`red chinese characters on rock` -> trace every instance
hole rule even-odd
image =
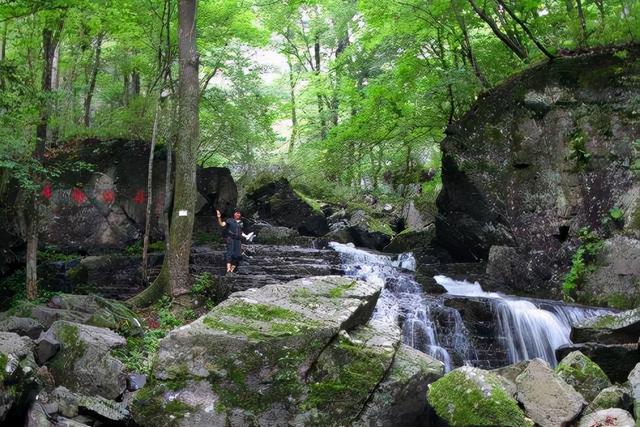
[[[41,194],[42,197],[48,200],[51,199],[53,193],[52,192],[52,188],[50,183],[46,183],[43,187]]]
[[[139,205],[144,204],[146,199],[146,195],[144,191],[145,190],[139,189],[141,190],[138,190],[133,199],[134,203],[138,204]]]
[[[102,200],[105,204],[112,204],[115,200],[115,193],[113,190],[109,189],[102,192],[101,196]]]
[[[78,188],[73,188],[71,191],[71,198],[77,205],[81,205],[83,203],[87,200],[87,196]]]

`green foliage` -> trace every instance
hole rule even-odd
[[[562,286],[562,290],[565,300],[572,301],[583,282],[587,273],[595,268],[593,263],[603,247],[603,241],[596,233],[587,228],[583,228],[578,231],[578,236],[580,240],[580,245],[572,257],[572,261],[571,268],[565,277]]]
[[[172,308],[172,300],[170,296],[164,295],[155,305],[155,309],[158,316],[160,327],[162,329],[168,330],[178,326],[182,326],[182,322],[175,316],[171,310]]]
[[[38,251],[37,259],[39,263],[43,263],[65,261],[69,261],[80,258],[80,256],[76,254],[67,254],[60,252],[53,248],[47,248]]]
[[[126,247],[125,250],[126,254],[132,256],[140,256],[142,253],[143,245],[143,241],[136,241],[136,242]],[[159,252],[165,252],[165,241],[158,241],[149,244],[148,249],[148,253]]]
[[[159,348],[159,342],[166,335],[166,331],[162,329],[147,330],[142,337],[128,337],[126,346],[112,351],[113,355],[123,362],[129,371],[149,375],[151,375],[152,367]]]
[[[624,213],[620,208],[616,207],[615,207],[611,209],[610,209],[608,213],[610,218],[615,222],[618,223],[622,222],[624,219]]]
[[[571,152],[569,158],[575,161],[576,167],[580,170],[584,170],[590,161],[591,155],[587,150],[585,143],[584,137],[580,134],[575,134],[570,143]]]
[[[7,309],[19,307],[23,302],[27,300],[26,293],[26,275],[24,270],[19,270],[14,273],[4,278],[0,279],[0,311],[9,310]],[[37,304],[46,303],[54,296],[61,293],[57,291],[52,291],[45,289],[39,289],[38,298],[32,301],[32,303]]]

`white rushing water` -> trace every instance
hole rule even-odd
[[[409,254],[402,254],[397,257],[369,252],[347,245],[333,242],[329,245],[340,254],[346,275],[364,280],[383,281],[385,285],[373,315],[374,319],[396,323],[402,326],[404,343],[442,361],[447,371],[459,365],[476,365],[481,362],[460,314],[456,309],[443,305],[444,297],[427,295],[413,278],[412,273],[415,269],[415,259]],[[485,300],[493,313],[497,340],[503,348],[506,355],[505,365],[538,357],[544,359],[554,367],[557,363],[554,351],[561,345],[570,343],[571,323],[608,312],[610,310],[567,306],[555,301],[541,301],[520,299],[482,290],[480,283],[456,280],[443,276],[434,276],[435,280],[447,290],[447,295],[480,299]]]

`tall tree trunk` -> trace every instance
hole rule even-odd
[[[291,59],[291,55],[287,52],[287,62],[289,69],[290,98],[291,106],[291,115],[292,127],[288,151],[290,154],[293,150],[296,142],[298,130],[297,110],[295,88],[296,90],[296,82],[295,78]]]
[[[326,139],[327,134],[327,130],[326,119],[324,116],[324,109],[323,100],[318,88],[317,100],[318,110],[320,125],[320,133],[321,139]],[[320,76],[321,64],[320,47],[319,36],[317,36],[314,45],[314,58],[315,62],[314,67],[314,72],[316,76],[318,85]]]
[[[187,290],[189,283],[189,261],[194,220],[194,212],[197,192],[196,183],[196,158],[199,133],[199,96],[198,55],[196,45],[196,31],[195,24],[197,0],[179,0],[179,54],[180,64],[179,93],[179,119],[180,127],[176,149],[176,166],[174,200],[166,255],[159,275],[150,287],[129,301],[133,306],[147,306],[163,295],[179,294]]]
[[[132,72],[131,79],[131,95],[135,97],[140,96],[141,90],[140,74],[139,71],[135,70]]]
[[[59,86],[59,71],[60,51],[60,47],[61,43],[59,42],[55,45],[52,65],[51,86],[51,91],[54,92],[58,90]],[[59,129],[58,125],[54,126],[48,126],[47,133],[47,142],[50,144],[56,141],[58,137]],[[52,115],[57,115],[59,110],[59,104],[56,98],[54,105],[52,107]]]
[[[51,92],[53,58],[58,36],[62,29],[62,21],[60,21],[57,33],[46,26],[42,33],[43,47],[43,56],[42,89],[44,96],[40,109],[40,117],[36,132],[36,143],[33,157],[39,165],[43,163],[46,146],[47,132],[47,126],[49,118],[49,101],[48,97]],[[35,299],[38,293],[37,282],[37,259],[39,216],[39,202],[36,194],[31,194],[25,208],[29,211],[25,212],[27,249],[26,250],[26,293],[28,299]],[[37,172],[33,179],[36,183],[40,182],[41,178]]]
[[[130,73],[126,72],[123,75],[123,106],[127,107],[129,104],[129,99],[130,85],[129,74]]]
[[[576,0],[578,18],[580,23],[581,33],[579,41],[579,46],[584,46],[588,37],[587,32],[587,28],[583,9],[581,0]]]
[[[90,127],[91,123],[91,105],[92,99],[95,89],[98,74],[100,65],[101,51],[102,42],[104,35],[103,33],[100,33],[94,41],[95,45],[94,62],[90,78],[89,85],[84,103],[84,123],[86,127]]]
[[[339,121],[339,100],[338,95],[340,88],[340,70],[336,66],[334,87],[332,95],[331,104],[331,119],[334,126],[337,126]],[[349,38],[348,31],[345,30],[345,34],[343,36],[338,42],[335,54],[336,64],[339,60],[339,57],[349,45]]]

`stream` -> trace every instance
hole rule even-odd
[[[436,295],[426,294],[419,283],[414,280],[416,262],[411,254],[390,255],[368,252],[348,245],[333,242],[329,245],[340,254],[342,266],[347,276],[365,280],[383,281],[385,285],[377,304],[373,318],[387,322],[395,322],[402,327],[404,343],[443,362],[447,371],[459,366],[466,365],[488,368],[495,368],[534,358],[544,359],[554,368],[557,364],[555,349],[570,342],[571,324],[595,316],[611,312],[607,309],[566,305],[558,301],[520,298],[502,294],[483,291],[480,284],[456,280],[443,276],[434,276],[435,280],[447,290],[446,294]],[[459,310],[461,306],[470,309]]]

